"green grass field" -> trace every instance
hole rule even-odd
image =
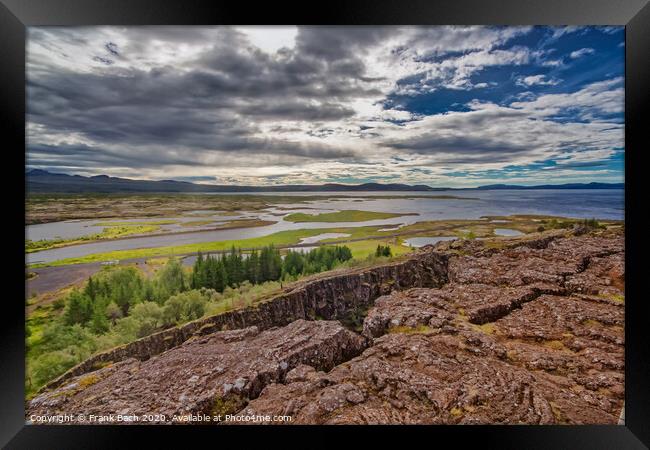
[[[182,228],[183,227],[194,227],[208,225],[214,223],[214,220],[196,220],[192,221],[188,221],[181,223]]]
[[[290,214],[283,219],[295,223],[310,222],[358,222],[398,217],[409,214],[401,214],[381,212],[354,210],[343,210],[338,212],[328,213],[322,213],[313,215],[304,213],[296,213]]]
[[[137,258],[146,258],[199,252],[223,251],[229,249],[233,246],[244,249],[265,247],[271,244],[278,245],[290,245],[299,243],[302,238],[314,236],[324,233],[347,233],[351,235],[349,239],[365,237],[376,231],[378,227],[356,227],[354,228],[328,228],[291,230],[281,231],[267,236],[245,239],[180,245],[174,246],[115,251],[88,255],[77,258],[68,258],[45,264],[37,264],[30,267],[55,266]]]
[[[163,219],[165,220],[145,221],[108,221],[95,223],[94,226],[112,227],[119,226],[132,226],[141,225],[145,226],[150,225],[164,225],[175,224],[179,222],[178,220],[170,219]]]
[[[266,236],[244,239],[139,249],[114,251],[58,260],[48,263],[41,263],[30,265],[32,267],[56,266],[138,258],[148,258],[195,253],[199,251],[206,252],[227,251],[233,246],[244,249],[260,248],[272,244],[279,246],[291,246],[299,243],[301,239],[327,233],[345,233],[351,235],[345,238],[324,239],[318,243],[324,245],[339,241],[350,247],[355,258],[366,256],[374,250],[379,242],[392,247],[394,256],[411,251],[408,247],[401,244],[404,237],[458,236],[459,230],[467,230],[466,233],[471,232],[474,237],[493,237],[493,229],[504,225],[483,219],[457,220],[425,221],[403,226],[396,230],[378,231],[382,229],[394,228],[396,224],[373,226],[316,228],[280,231]],[[543,216],[526,217],[510,216],[507,227],[527,233],[534,232],[543,222]],[[237,226],[244,226],[240,222]]]
[[[26,253],[62,247],[80,243],[84,243],[102,240],[119,238],[135,234],[143,234],[155,232],[161,229],[159,225],[130,225],[106,226],[101,233],[70,239],[39,240],[37,241],[26,240],[25,245]]]
[[[351,249],[353,258],[358,259],[363,259],[370,255],[374,254],[378,244],[390,246],[392,255],[395,256],[399,256],[410,252],[413,250],[402,244],[400,239],[396,244],[394,239],[387,240],[381,239],[375,240],[367,240],[351,242],[343,244]]]

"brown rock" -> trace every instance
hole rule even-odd
[[[339,272],[308,281],[256,307],[206,319],[144,339],[80,365],[28,404],[28,415],[63,413],[105,414],[110,413],[236,413],[237,418],[258,417],[254,420],[234,423],[265,423],[264,416],[289,415],[292,423],[319,424],[393,423],[454,424],[522,423],[533,424],[617,424],[624,397],[624,246],[622,233],[606,231],[570,233],[555,231],[532,236],[491,242],[477,240],[448,242],[421,250],[406,260],[383,266]],[[322,317],[345,322],[370,307],[363,323],[363,337],[333,322],[301,320]],[[86,374],[96,362],[112,357],[119,363]],[[217,331],[225,328],[242,328],[234,331]]]
[[[337,367],[327,374],[312,371],[283,385],[271,384],[239,414],[243,415],[292,414],[294,423],[326,424],[349,423],[481,423],[580,424],[617,423],[624,396],[624,306],[615,296],[623,293],[624,258],[622,235],[583,235],[566,237],[554,234],[552,239],[525,240],[520,245],[512,244],[501,250],[485,249],[482,244],[458,242],[446,246],[456,254],[449,259],[448,284],[439,288],[416,288],[379,297],[364,320],[364,335],[374,338],[374,345],[352,360]]]
[[[188,341],[178,347],[143,362],[134,359],[75,378],[61,388],[41,394],[29,403],[27,414],[48,415],[69,413],[90,415],[123,414],[164,414],[168,423],[174,414],[197,413],[219,414],[238,411],[251,398],[256,397],[268,383],[283,381],[285,374],[294,367],[304,364],[327,371],[336,365],[357,355],[365,348],[366,340],[342,327],[338,322],[298,320],[285,327],[260,332],[254,327],[233,331],[220,332]]]
[[[611,400],[604,394],[584,389],[578,392],[571,390],[572,385],[567,379],[529,370],[508,362],[486,348],[475,350],[483,344],[483,336],[473,340],[472,332],[462,332],[458,336],[411,333],[396,333],[383,336],[360,356],[337,367],[327,374],[287,384],[271,384],[238,414],[243,416],[292,415],[294,424],[429,424],[516,423],[539,424],[576,423],[616,423],[621,402]]]

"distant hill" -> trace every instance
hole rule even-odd
[[[200,184],[171,180],[152,181],[148,180],[137,180],[99,175],[90,177],[53,173],[39,169],[33,169],[26,173],[28,193],[81,193],[90,192],[101,193],[158,192],[162,193],[183,192],[239,192],[243,193],[252,192],[307,192],[328,191],[332,192],[341,191],[436,191],[441,189],[423,185],[390,184],[370,183],[355,185],[350,185],[330,183],[321,185],[294,185],[260,186],[214,185]]]
[[[524,186],[518,185],[496,184],[477,187],[480,190],[521,190],[534,189],[538,190],[543,189],[624,189],[624,183],[602,183],[592,182],[590,183],[571,183],[556,185],[538,185]]]
[[[98,175],[90,177],[49,172],[41,169],[33,169],[26,172],[27,187],[28,193],[165,193],[218,192],[228,193],[277,192],[322,192],[355,191],[430,191],[456,190],[451,188],[436,188],[425,185],[392,184],[370,183],[351,185],[332,183],[317,185],[240,186],[236,185],[212,185],[170,180],[153,181],[149,180],[139,180]],[[462,190],[547,189],[624,189],[624,183],[609,184],[605,183],[569,183],[571,184],[553,185],[525,186],[497,184]]]

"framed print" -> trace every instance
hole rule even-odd
[[[210,440],[290,432],[341,439],[351,431],[374,437],[397,433],[497,448],[645,448],[648,444],[648,355],[643,296],[642,137],[647,119],[650,35],[648,2],[425,2],[323,5],[317,17],[305,10],[266,6],[259,9],[228,3],[58,1],[4,1],[1,12],[3,122],[7,125],[7,237],[23,226],[24,240],[7,239],[12,259],[24,257],[24,273],[5,278],[20,293],[6,296],[2,365],[2,444],[10,448],[77,448],[126,446],[136,433],[186,443],[187,433],[210,433]]]

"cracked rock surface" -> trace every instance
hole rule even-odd
[[[387,283],[383,277],[376,277],[380,286],[373,285],[372,277],[364,275],[363,304],[371,304],[360,334],[346,329],[338,321],[296,320],[287,325],[261,331],[256,326],[230,331],[208,331],[145,361],[131,358],[68,380],[62,385],[37,395],[28,405],[27,415],[65,413],[106,414],[134,414],[233,413],[239,416],[290,415],[292,424],[616,424],[624,401],[624,236],[622,231],[593,231],[576,233],[551,232],[519,238],[488,241],[449,241],[418,251],[413,258],[432,274],[428,277],[445,283]],[[343,316],[359,301],[351,289],[348,296],[332,297],[332,306]]]
[[[285,327],[259,332],[256,327],[220,332],[192,339],[177,347],[145,361],[130,359],[71,380],[62,387],[39,395],[30,402],[28,415],[75,414],[97,415],[116,414],[163,414],[167,416],[186,413],[225,414],[235,412],[243,406],[249,398],[255,397],[268,383],[283,381],[285,374],[299,364],[306,364],[327,371],[337,364],[359,354],[366,347],[366,339],[344,328],[337,321],[312,321],[298,320]]]
[[[561,237],[548,242],[511,247],[495,251],[470,242],[464,248],[453,242],[448,248],[457,250],[449,261],[449,283],[438,289],[416,288],[379,297],[365,319],[363,333],[375,342],[360,355],[326,373],[302,365],[289,372],[286,384],[271,384],[239,414],[245,415],[286,414],[293,416],[293,423],[326,424],[516,424],[617,424],[624,397],[624,250],[622,233],[606,233]]]

